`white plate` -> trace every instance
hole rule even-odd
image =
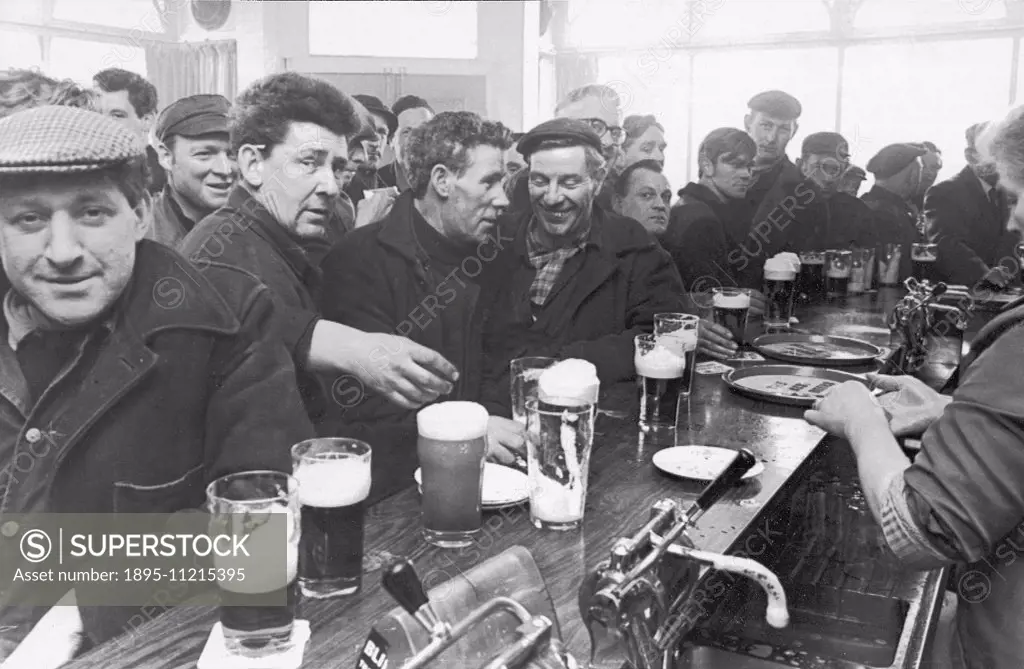
[[[679,477],[697,480],[710,481],[716,478],[726,467],[737,452],[733,450],[719,447],[696,445],[668,447],[655,453],[653,459],[654,465],[663,472]],[[744,480],[757,476],[764,471],[764,464],[759,461],[743,476]]]
[[[482,505],[486,508],[499,508],[519,504],[529,499],[529,484],[527,475],[515,469],[498,464],[487,462],[484,467]],[[414,474],[414,478],[418,486],[422,486],[421,470],[417,469]]]

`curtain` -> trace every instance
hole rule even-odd
[[[146,57],[147,77],[157,89],[161,108],[183,97],[202,93],[219,94],[233,101],[237,91],[237,45],[235,40],[223,40],[191,43],[168,44],[162,43],[146,45]]]

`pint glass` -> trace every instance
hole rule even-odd
[[[825,281],[824,277],[825,251],[806,251],[799,254],[801,262],[798,290],[806,301],[816,301],[822,299],[825,294]]]
[[[322,438],[303,441],[292,447],[293,473],[299,484],[299,498],[301,505],[301,533],[298,574],[300,588],[304,596],[319,599],[351,594],[359,591],[361,584],[364,528],[364,505],[371,489],[371,447],[364,442],[345,438]]]
[[[895,243],[882,244],[878,261],[878,282],[880,286],[896,286],[900,285],[900,269],[903,249],[901,244]]]
[[[826,294],[829,299],[841,298],[846,296],[851,272],[852,252],[843,250],[828,250],[826,254]]]
[[[766,308],[764,318],[765,331],[769,333],[788,330],[790,320],[793,315],[793,309],[796,277],[797,273],[796,268],[791,266],[784,268],[770,267],[766,265],[763,286],[766,302]]]
[[[420,410],[417,415],[418,440],[417,448],[422,478],[422,519],[424,538],[431,544],[446,548],[468,547],[482,526],[481,507],[484,462],[486,454],[486,438],[489,415],[483,406],[472,402],[454,401],[434,404]]]
[[[712,306],[713,322],[727,329],[732,333],[734,342],[740,347],[744,344],[750,304],[750,296],[746,290],[739,288],[714,288],[712,298]]]
[[[935,265],[938,255],[938,245],[933,243],[913,243],[911,247],[912,275],[919,280],[934,280],[935,276]]]
[[[569,530],[579,527],[582,523],[589,475],[589,463],[593,441],[596,406],[593,402],[563,407],[538,400],[527,400],[527,427],[528,473],[530,485],[530,519],[538,529]]]
[[[677,355],[683,358],[685,367],[682,378],[682,386],[679,392],[683,396],[687,396],[692,393],[696,353],[699,341],[700,318],[694,315],[679,313],[655,313],[654,330],[655,337],[664,341],[667,346]]]
[[[862,249],[853,249],[851,252],[851,263],[850,276],[848,286],[848,294],[854,295],[859,294],[863,294],[866,290],[865,284],[866,278],[866,262],[867,252]]]
[[[227,650],[233,654],[256,658],[287,651],[292,646],[291,639],[298,595],[296,581],[300,528],[300,513],[297,480],[285,473],[270,471],[250,471],[228,475],[214,481],[206,488],[211,530],[219,534],[235,534],[246,536],[245,545],[249,557],[215,557],[214,563],[220,573],[245,564],[245,576],[242,580],[217,577],[221,596],[220,619]]]
[[[679,354],[679,349],[671,339],[663,335],[642,334],[635,337],[635,349],[634,358],[639,387],[639,425],[643,431],[662,429],[674,429],[687,373],[685,358]]]
[[[513,419],[525,426],[526,422],[526,412],[525,407],[527,399],[537,399],[539,377],[542,372],[556,362],[556,358],[544,357],[525,357],[515,359],[510,362],[511,407]]]

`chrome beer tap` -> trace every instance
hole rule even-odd
[[[903,283],[909,292],[891,312],[888,323],[895,348],[894,356],[887,371],[894,368],[906,374],[915,373],[927,361],[930,351],[929,340],[936,336],[942,337],[950,334],[950,328],[961,341],[969,319],[967,312],[959,306],[938,304],[936,300],[947,291],[946,283],[933,284],[910,277]]]
[[[613,545],[610,558],[586,576],[579,592],[580,611],[591,637],[591,667],[620,667],[625,665],[638,669],[671,669],[679,645],[701,617],[689,611],[692,596],[706,567],[742,575],[757,581],[768,595],[768,623],[776,627],[785,627],[788,621],[785,593],[776,575],[756,561],[695,549],[686,531],[754,465],[755,457],[749,450],[741,449],[728,466],[702,493],[692,506],[684,512],[676,500],[664,499],[653,505],[649,521],[629,538],[621,538]]]
[[[517,667],[529,667],[537,669],[559,669],[577,666],[564,650],[561,641],[553,637],[553,622],[545,616],[534,616],[520,603],[509,597],[494,597],[473,610],[452,626],[437,617],[410,560],[400,560],[387,567],[382,577],[382,586],[420,625],[430,635],[430,642],[400,665],[400,669],[421,669],[429,667],[442,654],[470,632],[494,616],[504,614],[511,615],[519,621],[516,641],[499,652],[480,669],[513,669]]]

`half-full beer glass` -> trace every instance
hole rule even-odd
[[[784,258],[770,258],[765,262],[763,287],[766,301],[766,307],[764,317],[764,330],[769,333],[780,332],[788,330],[793,311],[795,287],[798,268]]]
[[[272,471],[249,471],[223,476],[207,486],[207,503],[210,514],[211,533],[245,536],[246,558],[239,555],[215,557],[214,564],[226,578],[217,580],[221,595],[220,618],[227,651],[248,657],[265,657],[290,649],[298,593],[296,580],[300,534],[300,510],[297,479],[284,473]],[[244,568],[243,579],[227,577],[228,570]]]
[[[362,569],[365,501],[371,489],[371,447],[363,441],[345,438],[319,438],[300,442],[292,447],[293,473],[299,484],[299,497],[301,505],[301,534],[298,579],[303,596],[320,599],[356,593],[360,590]]]
[[[687,396],[692,393],[696,353],[699,341],[700,316],[680,313],[659,313],[655,315],[654,328],[654,335],[665,342],[675,353],[683,358],[685,365],[680,393],[683,397]]]
[[[866,262],[867,252],[863,249],[853,249],[851,252],[851,264],[850,277],[848,285],[848,294],[852,295],[863,294],[866,290],[865,284],[866,276]]]
[[[913,243],[911,247],[912,275],[919,280],[934,280],[935,276],[935,266],[938,256],[938,245],[934,243]]]
[[[417,448],[421,471],[422,520],[424,537],[431,544],[446,548],[457,548],[471,545],[482,526],[481,507],[484,463],[487,449],[486,440],[489,415],[482,405],[473,402],[453,401],[430,405],[417,412],[418,441]]]
[[[801,262],[798,289],[803,299],[809,302],[813,302],[824,298],[825,290],[824,270],[825,262],[825,252],[812,250],[799,253],[799,257]]]
[[[882,245],[878,259],[878,282],[880,286],[896,286],[900,285],[900,270],[903,253],[903,248],[901,244],[895,243],[888,243]]]
[[[737,346],[742,346],[745,341],[745,334],[747,327],[750,302],[750,293],[743,288],[715,288],[712,292],[712,317],[714,323],[726,328],[730,331]]]
[[[634,359],[639,388],[639,426],[645,431],[664,429],[675,429],[681,398],[685,397],[682,392],[686,377],[686,361],[675,342],[663,335],[644,334],[635,336],[635,348]]]
[[[526,400],[537,398],[539,377],[544,370],[552,366],[558,360],[548,357],[524,357],[515,359],[510,362],[511,407],[513,419],[525,426],[526,422]]]
[[[829,299],[841,298],[847,296],[852,264],[852,252],[847,250],[828,250],[826,254],[826,292]]]
[[[589,473],[589,463],[593,441],[596,404],[589,403],[567,406],[555,405],[539,400],[527,400],[527,427],[528,473],[530,485],[530,513],[533,524],[540,529],[569,530],[579,527],[583,519]]]

